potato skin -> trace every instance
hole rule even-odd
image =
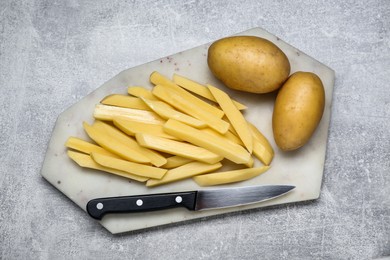
[[[215,42],[209,47],[207,60],[209,68],[216,78],[220,80],[228,87],[237,90],[254,93],[266,93],[271,92],[279,88],[288,78],[290,71],[290,64],[286,55],[273,43],[263,38],[252,36],[235,36],[221,39]]]
[[[316,74],[308,72],[297,72],[292,74],[279,91],[275,102],[272,121],[274,139],[278,147],[284,151],[289,151],[297,149],[307,143],[313,134],[319,123],[323,114],[325,102],[325,93],[323,85],[320,79]]]

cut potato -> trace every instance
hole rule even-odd
[[[159,168],[147,165],[140,164],[131,162],[124,160],[115,158],[97,153],[92,153],[91,156],[94,161],[99,164],[105,167],[122,171],[132,174],[144,177],[150,178],[161,179],[167,171],[166,169]]]
[[[219,118],[223,118],[224,112],[218,108],[214,106],[213,106],[199,98],[190,93],[179,86],[175,84],[175,83],[159,73],[155,71],[150,76],[150,80],[153,84],[158,85],[162,85],[178,93],[185,100],[192,103],[197,107],[214,115]]]
[[[119,119],[119,118],[113,120],[114,125],[128,135],[133,136],[137,133],[143,133],[150,134],[170,139],[177,140],[179,139],[168,134],[163,131],[163,127],[162,125],[150,124],[131,120]]]
[[[219,118],[214,116],[214,115],[207,112],[198,108],[195,104],[188,102],[187,102],[179,96],[174,94],[172,94],[172,98],[174,103],[182,109],[186,111],[186,113],[187,113],[204,122],[211,128],[222,134],[225,134],[229,130],[230,124]]]
[[[157,152],[146,148],[141,146],[131,137],[125,134],[116,128],[100,121],[95,121],[96,122],[92,126],[96,128],[106,132],[107,134],[108,135],[130,148],[136,152],[141,154],[149,159],[152,164],[158,167],[163,165],[167,162],[166,158],[161,155]]]
[[[267,171],[271,167],[267,166],[261,166],[263,167],[244,169],[237,170],[222,172],[212,173],[196,176],[192,178],[198,185],[203,186],[208,186],[225,184],[243,181],[253,178]]]
[[[180,156],[194,160],[203,162],[213,164],[223,159],[223,157],[209,151],[205,149],[191,144],[168,139],[152,135],[146,134],[137,133],[136,136],[137,142],[141,145],[148,148],[167,153]]]
[[[258,140],[269,152],[269,153],[274,154],[274,153],[273,149],[268,140],[253,124],[248,122],[248,125],[251,132],[254,138]]]
[[[105,133],[106,132],[91,126],[84,121],[83,126],[89,137],[101,146],[107,150],[121,157],[130,161],[141,163],[149,163],[152,161],[148,157],[132,149],[116,139]]]
[[[141,98],[141,97],[146,98],[150,100],[158,100],[158,98],[157,98],[153,95],[151,91],[143,87],[137,86],[130,86],[132,87],[128,87],[128,94],[129,94],[136,97]]]
[[[192,177],[197,175],[202,174],[216,170],[221,167],[222,167],[222,164],[218,162],[219,163],[214,164],[210,164],[199,162],[191,162],[187,164],[186,164],[174,169],[168,170],[168,171],[164,176],[164,177],[158,180],[154,179],[149,179],[146,184],[146,186],[151,187],[160,185],[177,181]]]
[[[193,161],[192,159],[186,158],[179,156],[174,155],[176,156],[167,157],[167,163],[162,166],[164,168],[169,169],[178,167]]]
[[[244,145],[241,140],[241,139],[231,132],[229,131],[224,134],[223,135],[212,129],[207,127],[208,128],[204,128],[200,130],[209,134],[217,136],[221,138],[226,138],[231,141],[238,144],[243,146]]]
[[[199,83],[174,73],[173,77],[173,81],[178,85],[187,90],[214,102],[218,102],[216,100],[207,87]],[[232,100],[234,104],[239,110],[243,110],[247,108],[246,106],[236,101]]]
[[[253,153],[263,164],[268,165],[270,164],[272,160],[274,155],[274,151],[272,147],[266,137],[252,124],[248,122],[248,125],[253,137]]]
[[[252,156],[251,155],[249,162],[245,164],[243,164],[249,168],[252,168],[254,165],[254,160]]]
[[[149,110],[151,109],[147,106],[145,104],[142,100],[136,97],[133,97],[125,95],[114,94],[112,95],[107,96],[99,103],[106,105],[108,105],[120,107],[138,109],[145,110]]]
[[[92,159],[90,155],[72,151],[67,151],[67,155],[81,167],[93,169],[110,173],[119,176],[134,180],[140,182],[145,182],[149,179],[148,178],[128,173],[123,171],[117,170],[102,166],[98,164]]]
[[[97,145],[90,143],[79,138],[73,137],[69,137],[66,142],[65,146],[69,148],[73,149],[86,154],[90,154],[93,152],[98,152],[102,154],[114,157],[118,157],[119,158],[116,154],[112,153],[101,147]]]
[[[204,148],[212,152],[220,155],[231,161],[232,161],[238,164],[245,164],[250,162],[251,156],[246,149],[239,145],[225,138],[223,138],[203,132],[197,129],[174,120],[170,119],[164,125],[164,129],[167,133],[177,137],[188,142]]]
[[[273,158],[273,154],[269,153],[269,152],[258,140],[254,139],[253,148],[253,153],[256,157],[258,159],[265,165],[270,165],[271,162]]]
[[[165,119],[169,119],[171,118],[192,126],[197,128],[201,128],[206,126],[207,125],[203,122],[199,120],[188,115],[182,113],[174,109],[170,106],[164,102],[160,101],[156,101],[144,99],[143,100],[148,107],[160,116]]]
[[[239,139],[238,134],[234,128],[230,123],[228,118],[225,116],[221,119],[229,123],[230,127],[229,125],[229,131],[237,137],[238,137]]]
[[[107,121],[111,121],[116,118],[120,118],[132,120],[141,122],[157,124],[163,124],[165,121],[159,116],[155,113],[151,111],[147,111],[138,109],[124,108],[99,104],[95,106],[94,113],[94,118],[100,120]]]
[[[211,85],[206,85],[224,112],[226,116],[242,141],[249,152],[252,153],[253,147],[252,135],[249,129],[247,122],[244,117],[234,104],[228,95],[223,91]]]

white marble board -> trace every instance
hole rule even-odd
[[[89,200],[100,197],[132,195],[203,189],[190,179],[154,188],[148,188],[141,184],[126,179],[102,172],[81,168],[68,158],[64,144],[69,136],[75,136],[89,140],[82,128],[82,121],[92,123],[94,106],[105,96],[114,93],[125,94],[129,85],[138,85],[148,87],[152,86],[148,80],[151,72],[156,71],[170,77],[175,73],[185,76],[204,84],[210,83],[226,91],[235,99],[245,104],[249,107],[244,116],[259,128],[270,141],[275,150],[275,156],[269,171],[251,180],[234,184],[219,186],[221,187],[258,185],[263,184],[292,184],[296,186],[295,190],[287,195],[266,202],[232,208],[195,212],[184,209],[173,209],[144,213],[106,215],[99,223],[112,233],[118,233],[135,230],[230,212],[286,203],[317,199],[320,193],[325,157],[334,81],[334,71],[328,67],[312,58],[261,28],[252,28],[237,35],[253,35],[265,38],[275,43],[288,56],[292,69],[291,73],[298,71],[308,71],[316,73],[321,79],[324,85],[326,94],[326,104],[323,117],[314,135],[308,144],[295,152],[284,153],[279,150],[274,143],[271,124],[273,105],[275,94],[259,95],[229,90],[216,80],[209,70],[207,64],[207,51],[210,43],[123,71],[114,77],[90,94],[66,110],[59,116],[53,131],[41,172],[44,178],[84,210]]]

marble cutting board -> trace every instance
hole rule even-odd
[[[125,94],[129,85],[136,85],[148,87],[152,86],[148,80],[151,72],[157,71],[169,77],[176,73],[190,78],[204,84],[210,83],[226,91],[235,99],[247,105],[248,109],[245,113],[245,117],[259,128],[270,141],[275,150],[275,156],[269,171],[251,180],[239,183],[221,186],[221,187],[242,186],[265,184],[292,184],[296,186],[295,190],[287,195],[266,202],[232,208],[197,212],[189,211],[185,209],[173,209],[144,213],[106,215],[99,223],[112,233],[119,233],[225,213],[286,203],[317,199],[320,193],[323,174],[335,74],[333,70],[266,31],[260,28],[253,28],[236,35],[252,35],[262,37],[271,41],[284,51],[290,60],[292,73],[296,71],[308,71],[316,73],[321,79],[325,87],[326,99],[325,111],[319,126],[309,143],[298,151],[287,153],[281,152],[276,146],[273,139],[271,121],[275,94],[257,95],[229,90],[213,77],[207,66],[207,51],[210,43],[123,71],[105,83],[100,87],[59,115],[50,140],[41,173],[44,178],[85,211],[88,200],[100,197],[133,195],[203,189],[190,179],[154,188],[147,188],[142,184],[109,174],[97,171],[81,168],[68,158],[64,144],[69,136],[74,136],[89,140],[82,128],[82,121],[92,123],[94,106],[106,95],[116,93]]]

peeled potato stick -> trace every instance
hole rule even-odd
[[[166,103],[162,101],[156,101],[144,99],[143,100],[148,107],[160,116],[165,119],[169,119],[171,118],[195,127],[197,128],[201,128],[206,126],[207,125],[203,122],[195,118],[180,112],[174,109]]]
[[[179,95],[172,94],[172,98],[175,104],[182,109],[188,114],[189,114],[198,119],[204,122],[211,128],[222,134],[224,134],[229,130],[230,124],[219,118],[214,116],[215,115],[210,114],[205,111],[198,108],[195,104],[188,102],[187,102],[178,96]]]
[[[150,160],[150,163],[158,167],[165,164],[167,162],[166,158],[161,155],[157,152],[146,148],[141,146],[131,137],[125,134],[116,128],[101,121],[95,121],[96,122],[92,126],[96,128],[106,132],[108,135],[114,138],[123,144],[132,149],[136,152],[146,157]]]
[[[214,106],[213,106],[199,98],[177,85],[175,83],[159,73],[155,71],[150,76],[150,80],[153,84],[158,85],[162,85],[166,87],[171,89],[179,94],[185,100],[192,103],[197,107],[212,114],[217,117],[220,118],[224,115],[224,112],[218,108]]]
[[[150,159],[142,154],[129,147],[107,134],[103,131],[95,128],[84,122],[83,126],[89,137],[101,146],[107,150],[121,157],[130,161],[141,163],[150,163]]]
[[[156,136],[145,134],[137,133],[136,136],[137,142],[142,146],[159,151],[187,158],[194,160],[203,162],[211,164],[215,163],[223,159],[223,157],[207,150],[201,147],[196,146],[188,143],[172,140]]]
[[[202,131],[179,122],[171,119],[164,125],[164,131],[170,134],[188,142],[204,148],[212,152],[220,155],[231,161],[232,161],[238,164],[245,164],[250,162],[251,157],[247,150],[241,146],[225,138],[223,138],[203,132]]]
[[[270,165],[271,162],[273,158],[273,154],[269,153],[269,152],[258,140],[254,139],[253,148],[253,153],[257,159],[258,159],[265,165]]]
[[[192,159],[186,158],[179,156],[175,155],[167,158],[167,163],[162,166],[164,168],[169,169],[178,167],[193,161]]]
[[[229,140],[242,146],[244,145],[239,137],[238,137],[231,132],[229,131],[224,134],[223,135],[214,130],[210,128],[204,128],[200,130],[209,134],[217,136],[223,138],[227,138]]]
[[[150,124],[131,120],[119,119],[114,119],[113,121],[114,125],[128,135],[133,136],[137,133],[143,133],[150,134],[170,139],[177,140],[179,140],[177,138],[172,136],[168,134],[163,131],[163,127],[162,125]]]
[[[177,181],[185,179],[201,174],[213,171],[223,166],[219,162],[215,164],[210,164],[199,162],[191,162],[189,163],[181,166],[170,170],[164,175],[164,177],[158,180],[154,179],[149,179],[146,184],[146,186],[151,187],[160,185]]]
[[[252,168],[254,165],[254,160],[252,156],[251,155],[249,162],[244,165],[248,167],[248,168]]]
[[[268,165],[270,164],[272,160],[274,155],[274,151],[272,147],[266,137],[252,124],[248,122],[248,125],[253,137],[253,153],[263,164]]]
[[[128,96],[126,95],[115,94],[107,96],[99,103],[106,105],[128,108],[145,110],[149,110],[151,109],[147,106],[145,104],[142,100],[136,97]]]
[[[210,92],[208,88],[205,86],[187,78],[174,73],[173,78],[173,82],[185,89],[209,100],[215,102],[217,102],[214,97]],[[244,105],[238,102],[233,100],[233,102],[237,108],[237,109],[242,110],[248,108]]]
[[[269,169],[269,166],[262,166],[262,167],[237,170],[223,172],[211,173],[197,176],[193,177],[194,181],[201,186],[209,186],[225,184],[243,181],[253,178],[263,173]]]
[[[86,154],[90,154],[93,152],[99,152],[99,153],[114,157],[118,157],[119,158],[116,154],[112,153],[101,147],[97,145],[90,143],[79,138],[73,137],[69,137],[66,142],[65,146],[69,148],[73,149]]]
[[[167,171],[166,169],[159,168],[151,166],[131,162],[124,160],[111,157],[97,153],[92,153],[91,156],[94,161],[99,164],[105,167],[122,171],[132,174],[144,177],[149,178],[161,179]]]
[[[249,152],[252,153],[253,147],[252,135],[249,129],[247,122],[244,117],[234,104],[228,95],[223,91],[211,85],[206,85],[224,112],[226,116],[242,141]]]
[[[72,151],[68,151],[67,153],[70,158],[74,161],[81,167],[93,169],[110,173],[119,176],[134,180],[140,182],[144,182],[148,180],[148,178],[132,174],[122,171],[109,168],[102,166],[98,164],[92,159],[90,155]]]
[[[273,149],[268,140],[253,124],[248,122],[248,125],[251,132],[254,138],[258,140],[272,155],[274,153]]]
[[[157,98],[153,95],[151,91],[143,87],[137,86],[130,86],[132,87],[128,87],[128,94],[129,94],[136,97],[141,98],[141,97],[146,98],[150,100],[158,100],[158,98]]]
[[[166,121],[159,116],[155,113],[151,111],[147,111],[138,109],[124,108],[99,104],[95,106],[94,113],[94,118],[100,120],[107,121],[111,121],[116,118],[120,118],[143,122],[148,123],[158,124],[162,124]]]
[[[232,125],[230,123],[229,130],[229,131],[237,137],[238,137],[238,134]],[[229,123],[229,120],[226,116],[226,115],[221,119]]]

